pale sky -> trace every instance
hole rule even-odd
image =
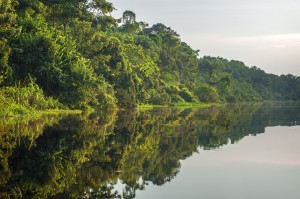
[[[124,10],[130,10],[137,14],[137,21],[143,21],[152,25],[156,23],[162,23],[176,31],[181,37],[183,41],[189,44],[192,48],[200,50],[200,56],[208,55],[213,56],[220,56],[229,59],[233,59],[242,61],[248,66],[256,66],[266,71],[267,73],[300,75],[300,0],[107,0],[111,2],[117,10],[113,13],[113,17],[121,17]]]

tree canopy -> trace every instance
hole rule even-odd
[[[186,43],[181,40],[180,36],[175,30],[160,23],[150,26],[145,22],[139,22],[134,12],[129,10],[125,11],[121,19],[114,18],[109,14],[115,9],[111,3],[105,0],[69,0],[65,1],[33,0],[2,0],[0,4],[0,99],[10,98],[11,93],[7,92],[8,87],[15,90],[27,87],[29,80],[39,88],[45,96],[45,100],[52,98],[64,107],[85,109],[117,107],[135,107],[142,104],[170,105],[180,102],[223,102],[300,100],[300,77],[291,75],[283,75],[279,76],[267,73],[256,67],[247,67],[244,63],[234,60],[230,61],[219,57],[205,57],[199,58],[199,50],[194,50]],[[18,103],[13,97],[11,103]]]

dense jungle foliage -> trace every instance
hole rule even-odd
[[[0,114],[5,115],[28,112],[32,110],[60,108],[77,109],[104,109],[110,107],[134,107],[145,104],[168,105],[184,102],[225,102],[291,100],[300,100],[300,77],[291,75],[283,75],[279,76],[267,73],[256,67],[249,68],[239,61],[231,61],[218,57],[207,57],[199,58],[199,51],[193,49],[187,44],[181,40],[179,35],[172,29],[160,23],[150,26],[146,23],[136,21],[135,13],[131,11],[125,11],[121,19],[113,18],[110,14],[114,9],[113,5],[105,0],[1,0],[0,5]]]

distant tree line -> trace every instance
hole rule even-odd
[[[193,49],[187,44],[181,41],[180,37],[175,31],[161,23],[149,27],[148,23],[136,21],[136,15],[131,11],[125,11],[121,19],[114,18],[110,14],[114,9],[113,5],[105,0],[1,0],[0,5],[0,107],[4,115],[10,112],[25,112],[31,109],[63,108],[82,109],[117,107],[135,107],[142,104],[168,105],[180,102],[225,102],[291,100],[300,100],[300,77],[291,75],[283,75],[279,76],[267,73],[256,67],[249,68],[239,61],[229,61],[222,58],[208,57],[198,58],[199,51]]]

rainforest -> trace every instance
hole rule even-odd
[[[300,101],[300,77],[291,75],[280,75],[268,74],[256,66],[248,67],[242,61],[230,60],[219,57],[199,56],[199,50],[192,49],[188,44],[181,40],[180,35],[174,30],[161,23],[150,25],[146,22],[137,21],[135,13],[129,10],[124,11],[122,18],[113,18],[110,13],[115,9],[112,3],[105,0],[1,0],[0,5],[0,116],[11,116],[21,114],[29,114],[37,110],[67,109],[96,110],[114,108],[131,108],[149,105],[161,105],[165,106],[185,104],[267,101]]]

